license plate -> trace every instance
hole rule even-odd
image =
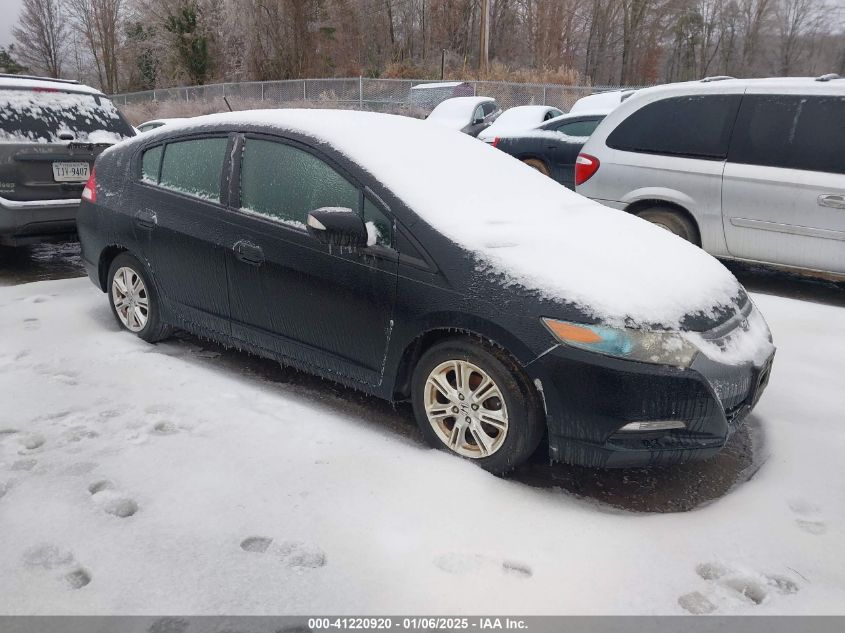
[[[58,182],[82,182],[87,181],[90,175],[90,165],[86,162],[54,162],[52,165],[54,180]]]

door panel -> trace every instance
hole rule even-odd
[[[823,203],[845,195],[845,175],[728,163],[725,168],[723,187],[723,205],[725,216],[725,232],[729,252],[736,257],[790,266],[845,273],[845,209]]]
[[[724,174],[723,191],[724,228],[728,249],[732,256],[777,264],[841,273],[845,273],[845,207],[839,200],[845,198],[845,118],[845,97],[794,94],[778,95],[752,94],[744,97],[739,113]]]
[[[354,251],[324,246],[308,234],[304,226],[308,212],[322,206],[348,207],[359,213],[382,234],[390,230],[378,221],[371,204],[363,208],[363,191],[328,162],[300,144],[248,137],[241,157],[237,208],[228,211],[237,234],[228,256],[230,292],[232,299],[232,335],[299,363],[363,383],[379,385],[391,327],[396,292],[398,255],[392,249],[377,245]]]
[[[142,181],[133,184],[135,198],[144,202],[135,207],[132,220],[143,256],[149,261],[164,300],[177,318],[228,335],[229,306],[226,269],[227,228],[224,209],[220,201],[221,180],[228,142],[226,136],[171,143],[165,148],[161,169],[158,163],[162,158],[160,146],[147,150],[142,160]],[[212,199],[216,192],[217,200]]]

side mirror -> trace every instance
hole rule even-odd
[[[365,224],[359,215],[348,208],[342,207],[322,207],[309,213],[306,224],[308,233],[324,245],[357,248],[367,246],[368,235]]]
[[[473,119],[472,124],[472,125],[476,125],[483,124],[485,121],[483,117],[481,117]]]

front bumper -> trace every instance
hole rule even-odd
[[[598,467],[627,467],[671,464],[710,457],[718,452],[749,414],[766,388],[774,352],[760,368],[751,364],[729,365],[719,363],[699,354],[689,369],[684,369],[622,360],[559,346],[530,364],[527,369],[542,393],[546,409],[549,431],[550,456],[555,461]],[[631,421],[684,421],[686,428],[666,431],[620,432],[620,428]]]
[[[0,197],[0,244],[15,246],[36,242],[70,238],[76,234],[76,217],[79,204],[79,199],[31,201],[20,201],[10,200]]]

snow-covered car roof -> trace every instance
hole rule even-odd
[[[825,80],[808,77],[777,77],[770,78],[736,79],[731,78],[710,80],[682,82],[660,85],[638,90],[632,98],[636,97],[636,102],[659,95],[730,92],[734,93],[743,92],[768,94],[793,93],[845,95],[845,78]]]
[[[91,87],[74,82],[66,81],[56,81],[48,79],[23,77],[16,77],[5,76],[0,78],[0,89],[10,89],[15,88],[19,89],[46,90],[52,90],[66,92],[88,94],[100,96],[105,96],[102,92]]]
[[[580,114],[588,111],[593,113],[598,112],[606,115],[621,103],[626,97],[631,95],[635,91],[629,90],[615,90],[588,95],[577,100],[570,109],[570,113],[575,114]]]
[[[439,103],[425,120],[439,125],[453,129],[461,129],[470,123],[474,110],[482,103],[495,101],[495,98],[479,96],[473,97],[467,96],[465,97],[455,97],[447,99]]]
[[[477,138],[486,140],[534,128],[545,122],[546,115],[551,111],[561,111],[557,108],[541,105],[527,105],[513,107],[506,110],[494,121],[492,125],[481,132]]]
[[[235,112],[202,116],[151,131],[115,146],[124,147],[199,129],[258,130],[300,135],[331,147],[365,169],[436,231],[472,254],[479,269],[552,299],[575,304],[598,319],[617,324],[659,324],[679,328],[688,314],[717,315],[717,307],[732,306],[741,291],[736,279],[720,262],[697,247],[644,220],[586,199],[502,152],[471,137],[408,117],[360,111],[276,109]],[[105,160],[114,148],[103,154]]]
[[[462,85],[467,82],[455,81],[451,82],[446,82],[430,83],[418,84],[411,87],[411,90],[440,89],[447,88],[452,88],[457,87]]]

